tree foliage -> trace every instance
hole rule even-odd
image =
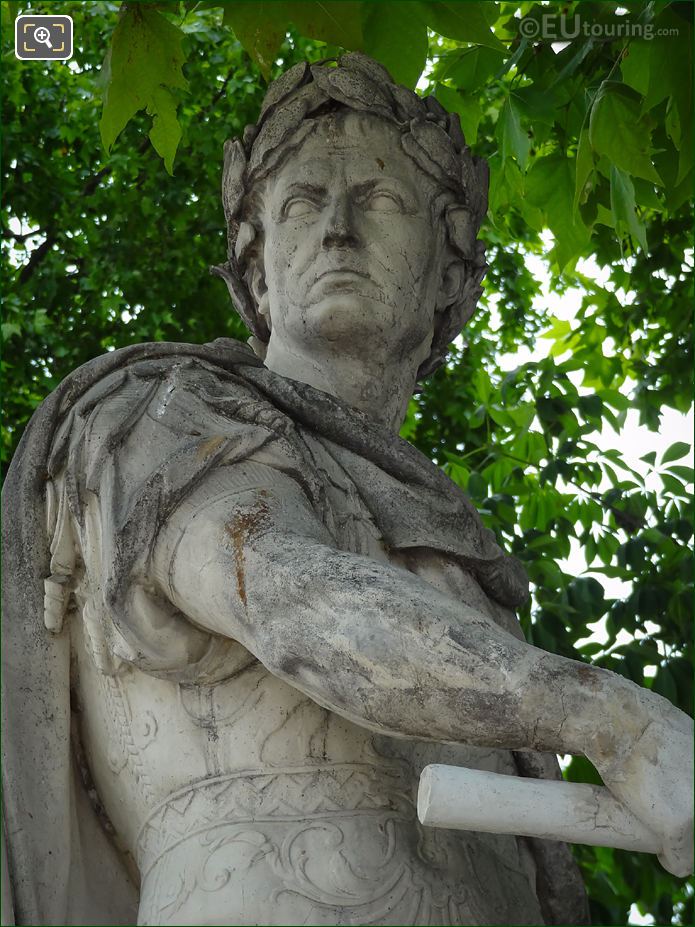
[[[655,432],[664,406],[685,412],[691,403],[690,227],[689,196],[692,184],[692,8],[689,3],[379,2],[267,2],[59,3],[75,22],[75,54],[72,63],[20,62],[13,57],[13,19],[21,5],[2,2],[4,161],[3,238],[6,248],[3,459],[7,462],[34,407],[70,370],[103,351],[145,340],[207,341],[220,336],[245,337],[221,283],[206,268],[225,258],[225,235],[219,195],[222,144],[256,119],[267,81],[301,58],[320,60],[356,48],[378,57],[402,83],[419,84],[459,115],[469,144],[491,164],[491,205],[485,230],[490,267],[483,304],[447,363],[413,399],[403,433],[466,489],[504,546],[523,560],[533,583],[533,599],[521,615],[529,640],[548,649],[612,669],[690,709],[692,702],[690,437],[642,458],[658,479],[658,491],[615,450],[601,450],[598,435],[608,424],[619,432],[630,407]],[[633,901],[660,924],[693,922],[692,892],[647,856],[598,848],[576,848],[588,885],[596,924],[622,924]],[[573,322],[549,317],[540,281],[527,269],[530,254],[544,258],[554,293],[581,291],[581,306]],[[547,357],[507,370],[503,355],[534,346],[540,336],[551,346]],[[588,761],[574,757],[566,773],[571,780],[596,780]],[[559,42],[548,15],[582,27],[571,41]],[[573,544],[585,553],[586,571],[572,575],[565,564]],[[607,597],[602,577],[624,580],[628,593],[620,600]],[[604,621],[608,643],[582,643],[599,620]]]

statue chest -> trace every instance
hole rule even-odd
[[[225,680],[210,685],[182,684],[144,674],[131,665],[112,677],[99,672],[77,633],[75,639],[79,737],[88,776],[120,843],[133,859],[141,876],[140,924],[272,923],[276,912],[282,911],[281,923],[359,923],[412,924],[505,922],[509,913],[490,909],[510,897],[502,884],[494,894],[489,891],[503,869],[518,881],[516,897],[528,897],[528,923],[537,923],[531,858],[515,838],[469,836],[419,827],[414,802],[420,769],[429,762],[451,762],[513,773],[513,760],[506,752],[393,739],[376,735],[323,708],[254,662]],[[524,915],[514,912],[516,923],[524,923]]]
[[[490,885],[500,880],[500,859],[528,898],[529,914],[515,922],[535,923],[535,898],[530,888],[532,861],[514,838],[469,836],[419,827],[414,802],[420,768],[430,761],[458,762],[512,773],[511,758],[503,752],[397,740],[375,735],[322,708],[254,663],[231,678],[210,686],[182,685],[148,676],[131,668],[112,678],[90,670],[78,648],[80,736],[93,785],[120,843],[134,859],[141,878],[140,924],[375,923],[423,924],[490,923],[490,904],[500,906],[508,895],[501,884],[490,894]],[[494,917],[503,921],[509,916],[500,909]]]
[[[371,745],[372,735],[313,702],[302,693],[273,676],[255,660],[238,673],[213,684],[183,684],[151,676],[130,665],[111,677],[98,671],[76,633],[77,696],[79,736],[86,773],[92,780],[100,801],[122,843],[139,863],[146,852],[140,828],[165,828],[170,816],[164,807],[173,802],[183,831],[198,826],[196,806],[190,809],[185,794],[204,783],[216,783],[203,803],[215,792],[215,814],[242,820],[258,812],[283,814],[283,801],[298,814],[307,814],[312,804],[336,790],[333,778],[323,773],[311,784],[313,772],[345,765],[382,766],[383,762]],[[360,774],[345,795],[348,806],[361,803],[354,789],[366,794],[373,785]],[[252,782],[261,802],[248,804],[247,783]],[[285,799],[277,796],[280,781]]]

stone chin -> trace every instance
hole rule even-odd
[[[377,283],[365,273],[348,270],[331,270],[317,275],[315,280],[306,289],[303,298],[296,295],[291,299],[278,300],[285,307],[276,312],[276,328],[304,339],[312,333],[322,337],[334,329],[337,333],[357,337],[393,327],[396,314],[396,306],[390,306]]]
[[[296,337],[305,348],[309,347],[312,341],[317,348],[322,342],[339,345],[342,353],[349,353],[364,358],[370,355],[372,346],[381,357],[385,340],[391,345],[390,355],[395,363],[401,354],[409,352],[426,342],[429,347],[433,333],[433,327],[425,313],[408,327],[402,326],[403,307],[387,302],[375,292],[370,293],[357,282],[354,287],[328,287],[324,288],[308,306],[297,315],[295,324],[285,322],[287,334],[291,336],[290,324]]]

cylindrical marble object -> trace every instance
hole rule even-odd
[[[652,853],[661,852],[657,838],[603,787],[559,781],[517,777],[462,767],[443,765],[429,765],[422,770],[418,796],[418,814],[421,824],[453,829],[534,837],[576,843],[605,846]]]

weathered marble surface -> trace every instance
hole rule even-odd
[[[396,434],[416,380],[441,364],[447,344],[474,310],[486,264],[475,236],[485,210],[487,171],[467,150],[456,118],[391,83],[376,62],[350,54],[337,67],[298,65],[269,89],[261,123],[226,149],[223,197],[229,232],[229,261],[219,269],[253,334],[254,351],[224,339],[207,346],[144,344],[98,359],[75,373],[43,404],[24,438],[6,485],[6,686],[6,822],[18,923],[265,924],[398,924],[579,923],[586,919],[585,898],[566,846],[523,838],[421,829],[414,806],[419,771],[428,763],[451,763],[513,774],[557,777],[554,752],[583,752],[598,766],[608,786],[658,837],[663,858],[675,872],[687,867],[688,720],[664,701],[608,673],[556,657],[524,644],[513,610],[527,595],[523,569],[499,549],[465,495]]]
[[[418,817],[421,823],[434,827],[488,833],[513,834],[650,853],[659,853],[660,842],[639,820],[613,798],[609,790],[601,786],[513,776],[461,766],[429,765],[421,772],[417,803]]]

